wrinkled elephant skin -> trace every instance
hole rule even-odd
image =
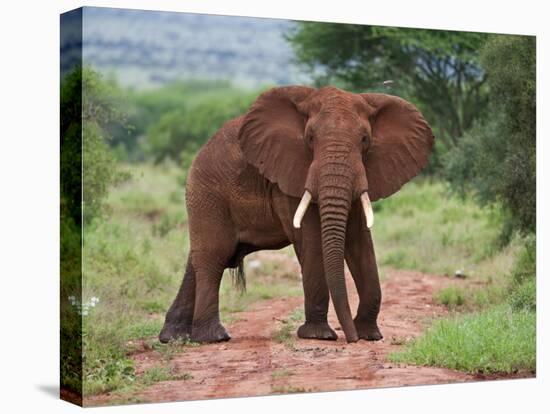
[[[299,337],[335,340],[337,335],[327,322],[328,298],[332,298],[337,317],[347,341],[382,339],[377,323],[381,299],[381,292],[370,227],[374,221],[372,202],[395,193],[427,164],[434,140],[430,127],[415,106],[398,97],[374,93],[354,94],[332,87],[317,89],[301,86],[288,86],[271,89],[259,96],[247,113],[226,123],[199,152],[188,174],[186,198],[189,219],[190,251],[183,283],[166,317],[160,340],[166,342],[175,338],[187,338],[200,342],[224,341],[231,339],[219,319],[219,288],[224,269],[239,267],[247,254],[261,249],[277,249],[292,244],[301,265],[305,298],[305,322],[298,330]],[[356,315],[352,318],[344,277],[344,259],[350,268],[360,299]]]

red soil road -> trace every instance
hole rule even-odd
[[[411,271],[390,271],[382,285],[383,299],[379,320],[384,339],[377,342],[360,341],[352,344],[346,343],[332,307],[329,313],[329,322],[339,335],[338,341],[304,340],[297,338],[294,331],[294,347],[278,343],[271,338],[281,327],[284,319],[298,307],[303,306],[303,298],[281,298],[257,302],[247,311],[235,314],[239,319],[226,327],[232,338],[229,342],[188,347],[173,357],[170,362],[164,362],[158,352],[147,350],[133,355],[138,376],[151,367],[170,363],[175,374],[190,373],[191,379],[159,382],[125,397],[134,402],[157,402],[252,396],[287,393],[367,389],[371,388],[478,381],[482,379],[494,379],[441,368],[411,366],[387,362],[387,355],[402,348],[403,342],[421,334],[430,320],[444,316],[447,312],[445,307],[435,304],[432,299],[433,292],[449,284],[465,282]],[[120,396],[104,394],[84,399],[85,405],[108,405],[120,400]],[[358,300],[349,272],[347,273],[348,290],[352,309],[356,308]]]

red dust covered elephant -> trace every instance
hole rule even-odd
[[[167,314],[160,336],[161,343],[181,337],[200,342],[214,342],[231,339],[219,319],[219,289],[224,268],[242,268],[243,257],[252,252],[265,249],[280,249],[292,243],[301,266],[305,299],[305,322],[297,329],[300,338],[336,339],[337,335],[326,321],[330,296],[347,342],[354,342],[359,339],[378,340],[383,338],[376,323],[382,297],[370,228],[374,220],[371,202],[389,196],[397,191],[426,165],[434,142],[431,128],[413,105],[398,97],[373,93],[353,94],[331,86],[318,89],[301,86],[285,86],[271,89],[259,96],[247,113],[226,123],[199,152],[190,169],[186,191],[190,238],[190,251],[183,282]],[[349,306],[344,275],[344,259],[350,269],[360,300],[355,319]]]

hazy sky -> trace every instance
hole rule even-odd
[[[283,36],[293,23],[287,20],[224,16],[102,8],[85,8],[83,22],[83,50],[84,61],[105,72],[114,73],[120,83],[140,87],[155,85],[177,78],[205,78],[228,79],[240,85],[254,87],[265,84],[305,83],[308,79],[293,62],[293,52]]]

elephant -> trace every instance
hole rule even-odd
[[[336,340],[338,336],[328,323],[327,316],[330,297],[347,342],[383,339],[377,322],[381,301],[381,291],[371,231],[374,219],[372,202],[390,196],[425,167],[434,143],[434,136],[430,126],[416,107],[402,98],[380,93],[353,93],[331,86],[316,88],[296,85],[275,87],[261,94],[246,113],[225,123],[201,149],[191,165],[186,185],[186,203],[189,221],[190,250],[182,284],[167,314],[158,339],[164,343],[180,337],[204,343],[230,340],[230,336],[219,320],[219,290],[225,268],[242,269],[243,258],[250,253],[266,249],[279,249],[292,244],[301,267],[305,308],[305,320],[296,333],[301,338]],[[352,318],[345,282],[344,259],[348,266],[360,297],[356,315]]]

